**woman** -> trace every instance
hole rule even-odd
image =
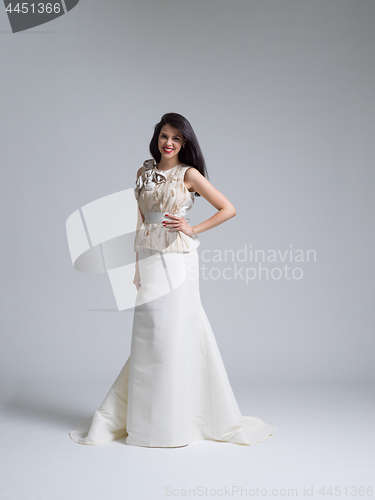
[[[102,404],[93,417],[78,425],[70,434],[73,440],[82,444],[101,444],[124,436],[126,444],[150,447],[174,447],[185,446],[194,440],[205,439],[251,445],[259,442],[277,433],[277,427],[256,417],[242,416],[234,396],[212,329],[202,306],[199,289],[199,259],[197,248],[200,244],[197,235],[214,227],[235,216],[236,211],[232,203],[207,180],[207,172],[203,156],[195,134],[188,120],[178,113],[167,113],[155,127],[149,150],[153,158],[145,161],[137,173],[135,195],[138,205],[138,225],[134,243],[136,262],[134,282],[137,288],[130,356]],[[202,196],[218,210],[213,216],[197,225],[191,227],[185,217],[193,204],[196,196]]]

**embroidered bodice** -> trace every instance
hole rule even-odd
[[[168,213],[183,216],[187,221],[186,216],[193,205],[195,197],[193,192],[189,192],[184,183],[184,176],[187,169],[191,167],[182,163],[166,171],[158,170],[154,159],[148,159],[143,164],[141,173],[136,182],[135,195],[139,208],[144,215],[151,212]],[[180,231],[169,232],[167,227],[162,226],[162,222],[143,222],[137,231],[134,243],[134,249],[137,253],[143,248],[150,248],[166,252],[189,252],[198,247],[200,243],[197,235],[189,236]]]

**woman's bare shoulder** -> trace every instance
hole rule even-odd
[[[187,166],[187,167],[185,170],[185,179],[188,180],[198,179],[204,177],[196,168],[191,166]]]

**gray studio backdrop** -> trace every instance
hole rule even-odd
[[[233,202],[238,216],[218,227],[199,235],[206,274],[201,276],[201,297],[232,383],[244,384],[304,381],[374,381],[373,291],[374,221],[374,116],[375,2],[371,0],[181,0],[81,1],[69,14],[28,31],[12,35],[4,9],[0,9],[1,71],[1,196],[2,212],[1,364],[2,386],[37,384],[41,380],[91,387],[102,383],[99,397],[103,397],[129,356],[133,311],[118,312],[107,275],[82,274],[72,268],[64,224],[71,213],[91,201],[134,186],[136,171],[149,156],[148,146],[153,130],[163,113],[174,111],[185,115],[193,125],[205,156],[211,182]],[[216,212],[202,197],[191,210],[191,224],[197,224]],[[225,262],[224,250],[244,251]]]

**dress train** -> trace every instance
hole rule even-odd
[[[145,249],[140,255],[141,286],[138,293],[139,304],[135,307],[130,355],[102,403],[93,416],[78,424],[69,435],[77,443],[89,445],[102,444],[125,437],[125,444],[150,447],[175,447],[184,446],[195,440],[205,439],[253,446],[278,432],[278,427],[257,417],[241,415],[224,366],[214,334],[201,302],[199,290],[199,257],[196,249],[188,253],[169,252],[161,256]],[[171,291],[153,300],[148,300],[162,285],[163,271],[162,261],[168,267],[170,274],[169,284],[177,279],[183,268],[186,274],[182,284]]]

